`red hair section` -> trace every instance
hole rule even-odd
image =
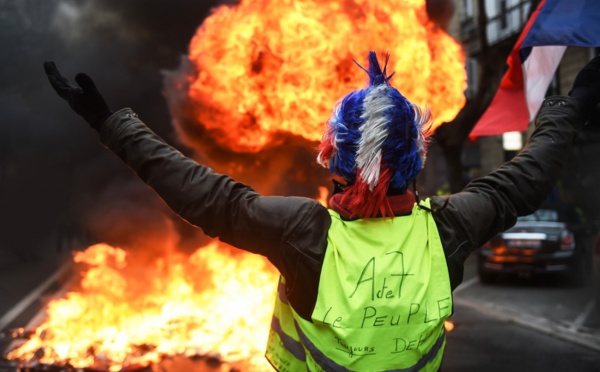
[[[351,213],[351,218],[357,217],[364,219],[378,217],[389,217],[393,218],[393,211],[386,195],[388,190],[389,182],[394,173],[388,168],[381,168],[380,175],[376,187],[371,191],[366,183],[358,175],[357,182],[352,185],[348,186],[345,190],[341,201],[347,205]]]

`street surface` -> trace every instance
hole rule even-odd
[[[469,307],[458,305],[453,319],[456,328],[448,334],[446,352],[441,372],[560,372],[587,372],[600,371],[600,351],[587,348],[544,333],[539,332],[515,323],[504,321]]]
[[[454,293],[455,312],[451,320],[455,325],[454,330],[448,333],[448,342],[443,371],[483,371],[489,372],[512,371],[600,371],[600,273],[597,265],[594,279],[590,285],[582,288],[569,287],[551,278],[502,278],[492,285],[484,285],[479,282],[476,271],[476,256],[467,259],[463,284]]]
[[[572,288],[553,281],[529,279],[522,280],[508,279],[499,281],[492,285],[482,285],[477,278],[475,257],[470,257],[465,268],[465,280],[455,292],[455,312],[451,320],[456,326],[448,335],[448,342],[443,367],[444,372],[458,371],[463,372],[477,371],[494,372],[506,371],[517,372],[561,372],[565,371],[586,372],[600,371],[600,276],[597,264],[594,283],[584,288]],[[60,290],[62,282],[69,276],[69,267],[64,271],[65,261],[57,260],[53,262],[39,262],[0,268],[0,330],[27,325],[43,306],[47,297]],[[11,340],[0,336],[0,351],[5,352]],[[9,371],[1,368],[1,372]]]

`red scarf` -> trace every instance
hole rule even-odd
[[[415,200],[414,194],[411,191],[407,190],[405,194],[395,195],[388,195],[387,198],[391,206],[394,216],[397,216],[410,214],[414,206]],[[342,204],[343,193],[336,193],[329,199],[329,207],[339,213],[342,218],[350,219],[351,213],[347,207],[348,202]]]

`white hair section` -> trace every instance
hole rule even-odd
[[[388,95],[388,90],[392,88],[388,84],[383,84],[373,88],[365,97],[363,101],[364,112],[361,116],[364,122],[359,129],[362,133],[357,152],[356,159],[357,168],[359,169],[361,178],[369,185],[371,192],[377,184],[380,175],[381,151],[382,146],[388,134],[386,126],[389,120],[386,116],[386,111],[393,106],[393,102]]]
[[[322,154],[320,151],[318,155],[317,156],[317,160],[316,158],[317,164],[318,164],[327,169],[329,169],[329,163],[323,159]]]
[[[415,123],[418,129],[418,133],[417,144],[418,152],[422,162],[422,169],[425,165],[427,152],[428,139],[426,135],[430,128],[432,124],[432,115],[431,111],[429,107],[427,107],[423,110],[418,106],[414,104],[411,104],[415,114]]]
[[[339,112],[341,107],[342,99],[339,99],[334,106],[333,112],[329,120],[328,127],[328,131],[332,127],[334,123],[337,123],[339,116]],[[317,163],[324,167],[324,168],[328,169],[330,168],[329,164],[330,158],[324,159],[322,152],[319,152],[317,156]],[[341,140],[338,140],[338,134],[334,138],[334,143],[336,143],[335,149],[337,149],[337,143]]]

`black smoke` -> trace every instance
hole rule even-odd
[[[44,60],[54,60],[64,75],[72,79],[77,72],[85,72],[92,76],[113,109],[132,106],[152,129],[173,145],[178,145],[171,128],[170,117],[162,92],[162,71],[176,68],[182,55],[186,53],[188,42],[217,1],[196,1],[174,0],[167,2],[134,0],[126,1],[27,0],[13,1],[0,1],[0,44],[4,49],[0,59],[0,112],[2,116],[0,130],[0,265],[11,262],[43,259],[66,247],[71,242],[103,240],[104,229],[91,222],[96,209],[105,214],[108,205],[112,205],[113,214],[142,224],[171,216],[162,204],[118,159],[99,145],[96,134],[53,92],[46,79],[42,66]],[[177,228],[185,235],[195,236],[195,232],[182,224]],[[144,205],[153,205],[160,213],[151,213]],[[114,245],[122,243],[118,237],[112,237]]]

